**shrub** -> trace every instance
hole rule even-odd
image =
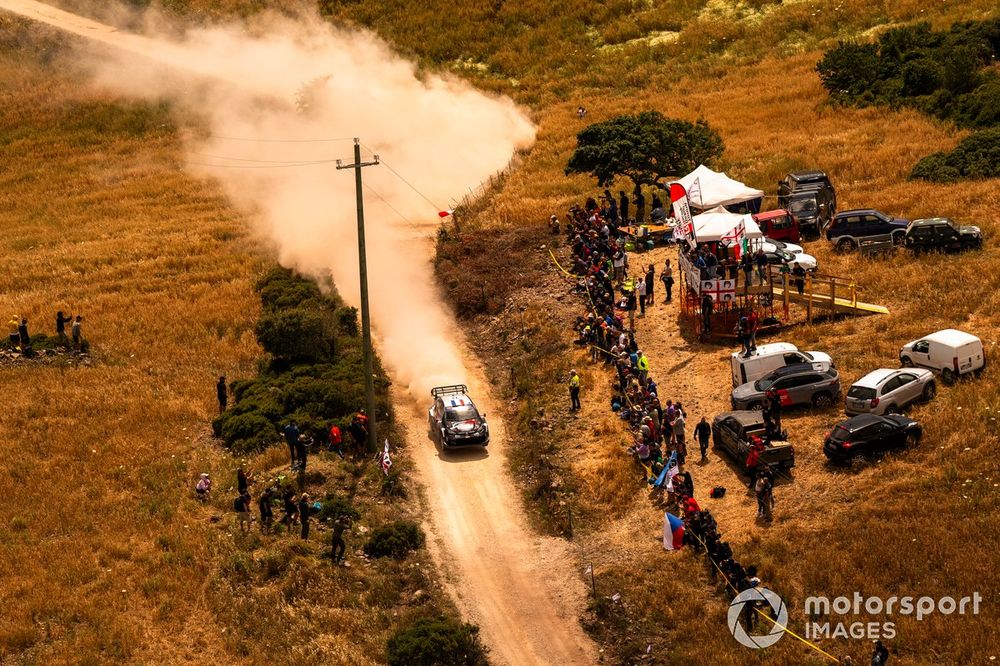
[[[817,65],[817,70],[823,85],[833,99],[847,103],[853,102],[868,90],[872,82],[877,80],[878,62],[878,47],[874,44],[859,44],[851,42],[840,42],[837,47],[825,53]]]
[[[226,443],[232,450],[235,455],[242,455],[261,451],[276,439],[275,427],[270,420],[256,413],[250,413],[242,414],[234,412],[226,412],[213,422],[213,429]]]
[[[1000,128],[973,133],[965,139],[950,153],[936,153],[920,160],[911,173],[911,178],[928,180],[938,182],[950,182],[963,178],[982,179],[1000,177]]]
[[[278,357],[306,361],[315,361],[328,358],[330,351],[330,337],[326,331],[326,323],[322,314],[312,311],[299,308],[262,314],[256,326],[255,333],[258,341],[265,350]]]
[[[484,666],[488,665],[487,650],[480,641],[478,627],[457,621],[441,617],[439,618],[420,618],[412,625],[396,632],[387,642],[387,661],[390,666]]]
[[[322,507],[318,515],[319,520],[334,520],[341,515],[346,515],[352,520],[360,520],[361,516],[360,512],[348,501],[331,493],[326,495],[322,503]]]
[[[409,521],[398,521],[375,530],[369,540],[364,547],[365,554],[372,558],[389,557],[396,559],[403,559],[410,552],[423,546],[425,541],[425,535],[419,526]]]

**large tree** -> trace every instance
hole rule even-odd
[[[710,163],[723,153],[723,141],[702,119],[694,123],[682,120],[666,118],[660,112],[648,111],[633,115],[624,115],[585,127],[577,136],[577,148],[567,164],[565,173],[588,173],[596,177],[600,186],[607,186],[618,176],[626,176],[637,184],[650,184],[662,178],[683,176],[701,164]]]

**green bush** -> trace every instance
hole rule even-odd
[[[364,551],[367,556],[372,558],[389,557],[396,559],[403,559],[410,552],[424,546],[425,536],[418,524],[408,521],[397,521],[374,531],[368,542],[364,545]]]
[[[245,413],[227,412],[213,421],[213,429],[226,443],[232,450],[235,455],[242,455],[261,451],[273,442],[277,441],[277,435],[274,426],[270,420],[256,413]]]
[[[260,345],[267,351],[277,357],[288,359],[306,361],[317,361],[329,358],[331,351],[331,336],[327,331],[327,322],[322,313],[300,308],[263,313],[255,328],[255,334]]]
[[[1000,177],[1000,128],[973,133],[965,139],[950,153],[936,153],[921,159],[911,172],[911,178],[940,182],[951,182],[961,179],[980,179]]]
[[[347,515],[352,521],[360,520],[361,516],[360,512],[348,501],[329,492],[322,502],[322,507],[318,515],[320,520],[329,521],[335,520],[339,515]]]
[[[387,661],[390,666],[484,666],[488,665],[487,650],[480,641],[478,627],[457,621],[441,617],[439,618],[420,618],[410,626],[397,631],[387,642]]]

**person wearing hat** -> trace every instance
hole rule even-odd
[[[308,539],[309,531],[310,513],[311,509],[308,494],[303,492],[300,496],[298,504],[298,510],[301,527],[301,538],[304,540]]]
[[[553,214],[549,219],[550,230],[552,234],[557,235],[560,233],[560,224],[557,216]]]
[[[573,369],[570,374],[569,385],[569,390],[571,401],[571,411],[579,410],[581,407],[579,398],[580,386],[580,378],[575,369]]]
[[[210,494],[212,482],[208,473],[202,473],[196,485],[196,492],[197,496],[200,501],[206,501],[210,498]]]

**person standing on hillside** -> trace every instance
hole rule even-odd
[[[290,451],[291,466],[294,470],[296,466],[297,460],[297,446],[300,433],[299,428],[293,419],[283,428],[283,434]]]
[[[568,384],[571,401],[571,411],[576,411],[580,409],[581,405],[579,397],[581,382],[576,370],[571,370],[569,382]]]
[[[258,501],[258,505],[260,516],[261,531],[265,534],[269,532],[273,522],[273,510],[272,506],[273,496],[273,489],[269,486],[262,494]]]
[[[655,277],[655,269],[653,264],[649,264],[645,277],[645,286],[647,305],[652,307],[655,303],[654,293]]]
[[[635,280],[634,288],[635,296],[638,303],[640,312],[639,317],[645,317],[646,300],[646,282],[644,277],[640,277]]]
[[[672,426],[677,456],[678,464],[683,468],[686,462],[686,453],[687,455],[685,430],[686,418],[683,409],[677,408]]]
[[[18,328],[19,343],[23,352],[25,348],[30,346],[30,338],[28,330],[28,318],[22,318]]]
[[[633,202],[636,206],[636,225],[642,225],[645,223],[646,201],[645,197],[642,191],[641,186],[637,183],[635,186],[633,194],[634,195]]]
[[[249,485],[250,478],[244,471],[242,467],[238,467],[236,475],[237,479],[237,489],[240,494],[247,493]]]
[[[330,449],[332,451],[342,458],[344,457],[343,444],[343,436],[340,427],[335,423],[331,425],[329,433]]]
[[[234,509],[237,515],[241,532],[245,533],[249,532],[251,519],[250,508],[250,495],[244,492],[239,494],[234,501]]]
[[[74,349],[79,351],[81,347],[81,332],[82,316],[77,314],[72,325],[71,332]]]
[[[800,264],[794,263],[791,273],[794,278],[795,285],[799,296],[803,296],[806,273],[805,269]]]
[[[624,191],[622,189],[619,193],[619,208],[622,226],[627,226],[629,223],[629,208],[630,204],[629,199]]]
[[[703,334],[711,334],[711,318],[714,307],[714,302],[710,295],[707,293],[703,295],[701,303],[702,319],[702,330]]]
[[[335,521],[333,525],[332,536],[332,550],[331,554],[334,563],[343,563],[346,551],[346,544],[343,535],[346,530],[350,525],[350,518],[344,514],[340,514]]]
[[[888,662],[890,656],[888,650],[880,640],[874,640],[873,653],[871,659],[871,666],[885,666]]]
[[[309,495],[305,493],[302,493],[298,503],[298,510],[301,527],[301,539],[307,540],[309,535],[310,521],[310,515],[311,509],[309,501]]]
[[[704,415],[696,426],[694,431],[695,435],[698,440],[702,461],[707,460],[707,452],[711,435],[711,427]]]
[[[66,345],[68,341],[65,331],[66,324],[70,323],[72,320],[72,316],[64,317],[63,311],[58,311],[56,317],[56,334],[61,345]]]
[[[308,451],[312,442],[312,436],[307,432],[300,434],[296,441],[297,468],[301,472],[305,472],[307,464]]]
[[[216,385],[217,391],[217,397],[219,405],[219,412],[220,414],[224,413],[227,407],[228,399],[228,391],[225,376],[220,376]]]
[[[664,303],[671,303],[672,299],[672,290],[674,283],[673,272],[670,259],[666,259],[660,278],[664,285],[665,293],[666,295]]]
[[[286,487],[283,492],[282,497],[284,515],[281,522],[284,523],[289,530],[294,523],[298,515],[294,498],[294,494],[290,488]]]

